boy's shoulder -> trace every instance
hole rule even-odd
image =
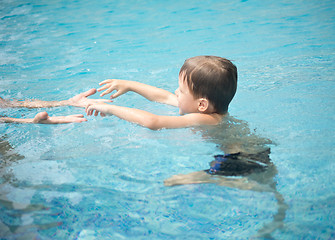
[[[225,114],[211,113],[212,114],[202,113],[191,113],[181,116],[189,119],[189,120],[193,122],[192,126],[193,125],[216,125],[220,124],[225,116]]]

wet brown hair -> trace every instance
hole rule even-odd
[[[215,56],[196,56],[186,60],[180,70],[179,75],[184,77],[183,81],[186,81],[189,88],[195,98],[207,98],[214,107],[216,113],[222,114],[228,112],[228,107],[236,92],[237,84],[237,68],[230,60]]]

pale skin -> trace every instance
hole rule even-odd
[[[37,114],[36,114],[34,118],[28,118],[24,119],[18,118],[4,117],[0,118],[0,122],[7,123],[25,123],[44,124],[57,124],[74,123],[78,123],[83,122],[88,120],[84,118],[84,115],[80,114],[65,116],[49,116],[47,112],[41,112]]]
[[[86,108],[86,112],[88,116],[93,115],[97,116],[99,113],[103,116],[108,115],[114,115],[120,118],[154,130],[165,128],[181,128],[202,125],[215,125],[221,122],[224,115],[215,113],[212,104],[205,98],[195,98],[181,75],[179,78],[179,86],[174,94],[168,91],[141,83],[132,81],[115,79],[109,79],[104,81],[99,84],[102,87],[98,89],[99,92],[105,90],[100,96],[102,96],[117,91],[110,96],[113,99],[129,91],[135,92],[149,100],[174,106],[179,107],[181,116],[165,116],[153,114],[143,110],[107,104],[89,104]]]
[[[250,180],[246,178],[230,178],[219,176],[214,176],[209,174],[204,171],[197,171],[199,172],[194,172],[187,174],[182,174],[174,175],[164,181],[164,185],[167,186],[171,186],[191,184],[212,183],[219,185],[235,188],[238,188],[243,190],[264,191],[264,186],[260,186],[257,182]]]
[[[64,106],[70,106],[81,107],[85,108],[87,105],[92,104],[111,102],[111,100],[99,99],[88,99],[88,97],[96,93],[96,89],[93,88],[85,92],[79,94],[67,100],[57,101],[26,100],[22,101],[15,100],[11,101],[0,98],[0,107],[3,108],[46,108]],[[67,116],[49,116],[47,112],[40,112],[33,118],[24,119],[20,118],[2,117],[0,119],[0,123],[24,123],[53,124],[76,123],[87,121],[82,114],[71,115]]]

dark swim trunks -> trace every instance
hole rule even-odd
[[[270,161],[269,155],[270,151],[267,150],[258,154],[254,154],[236,153],[232,154],[218,155],[214,156],[215,160],[210,163],[210,169],[204,171],[212,175],[235,176],[242,176],[250,174],[254,172],[258,172],[266,170]]]

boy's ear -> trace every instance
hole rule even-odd
[[[198,102],[198,111],[202,113],[204,113],[208,110],[209,106],[209,102],[208,99],[204,98],[200,98]]]

